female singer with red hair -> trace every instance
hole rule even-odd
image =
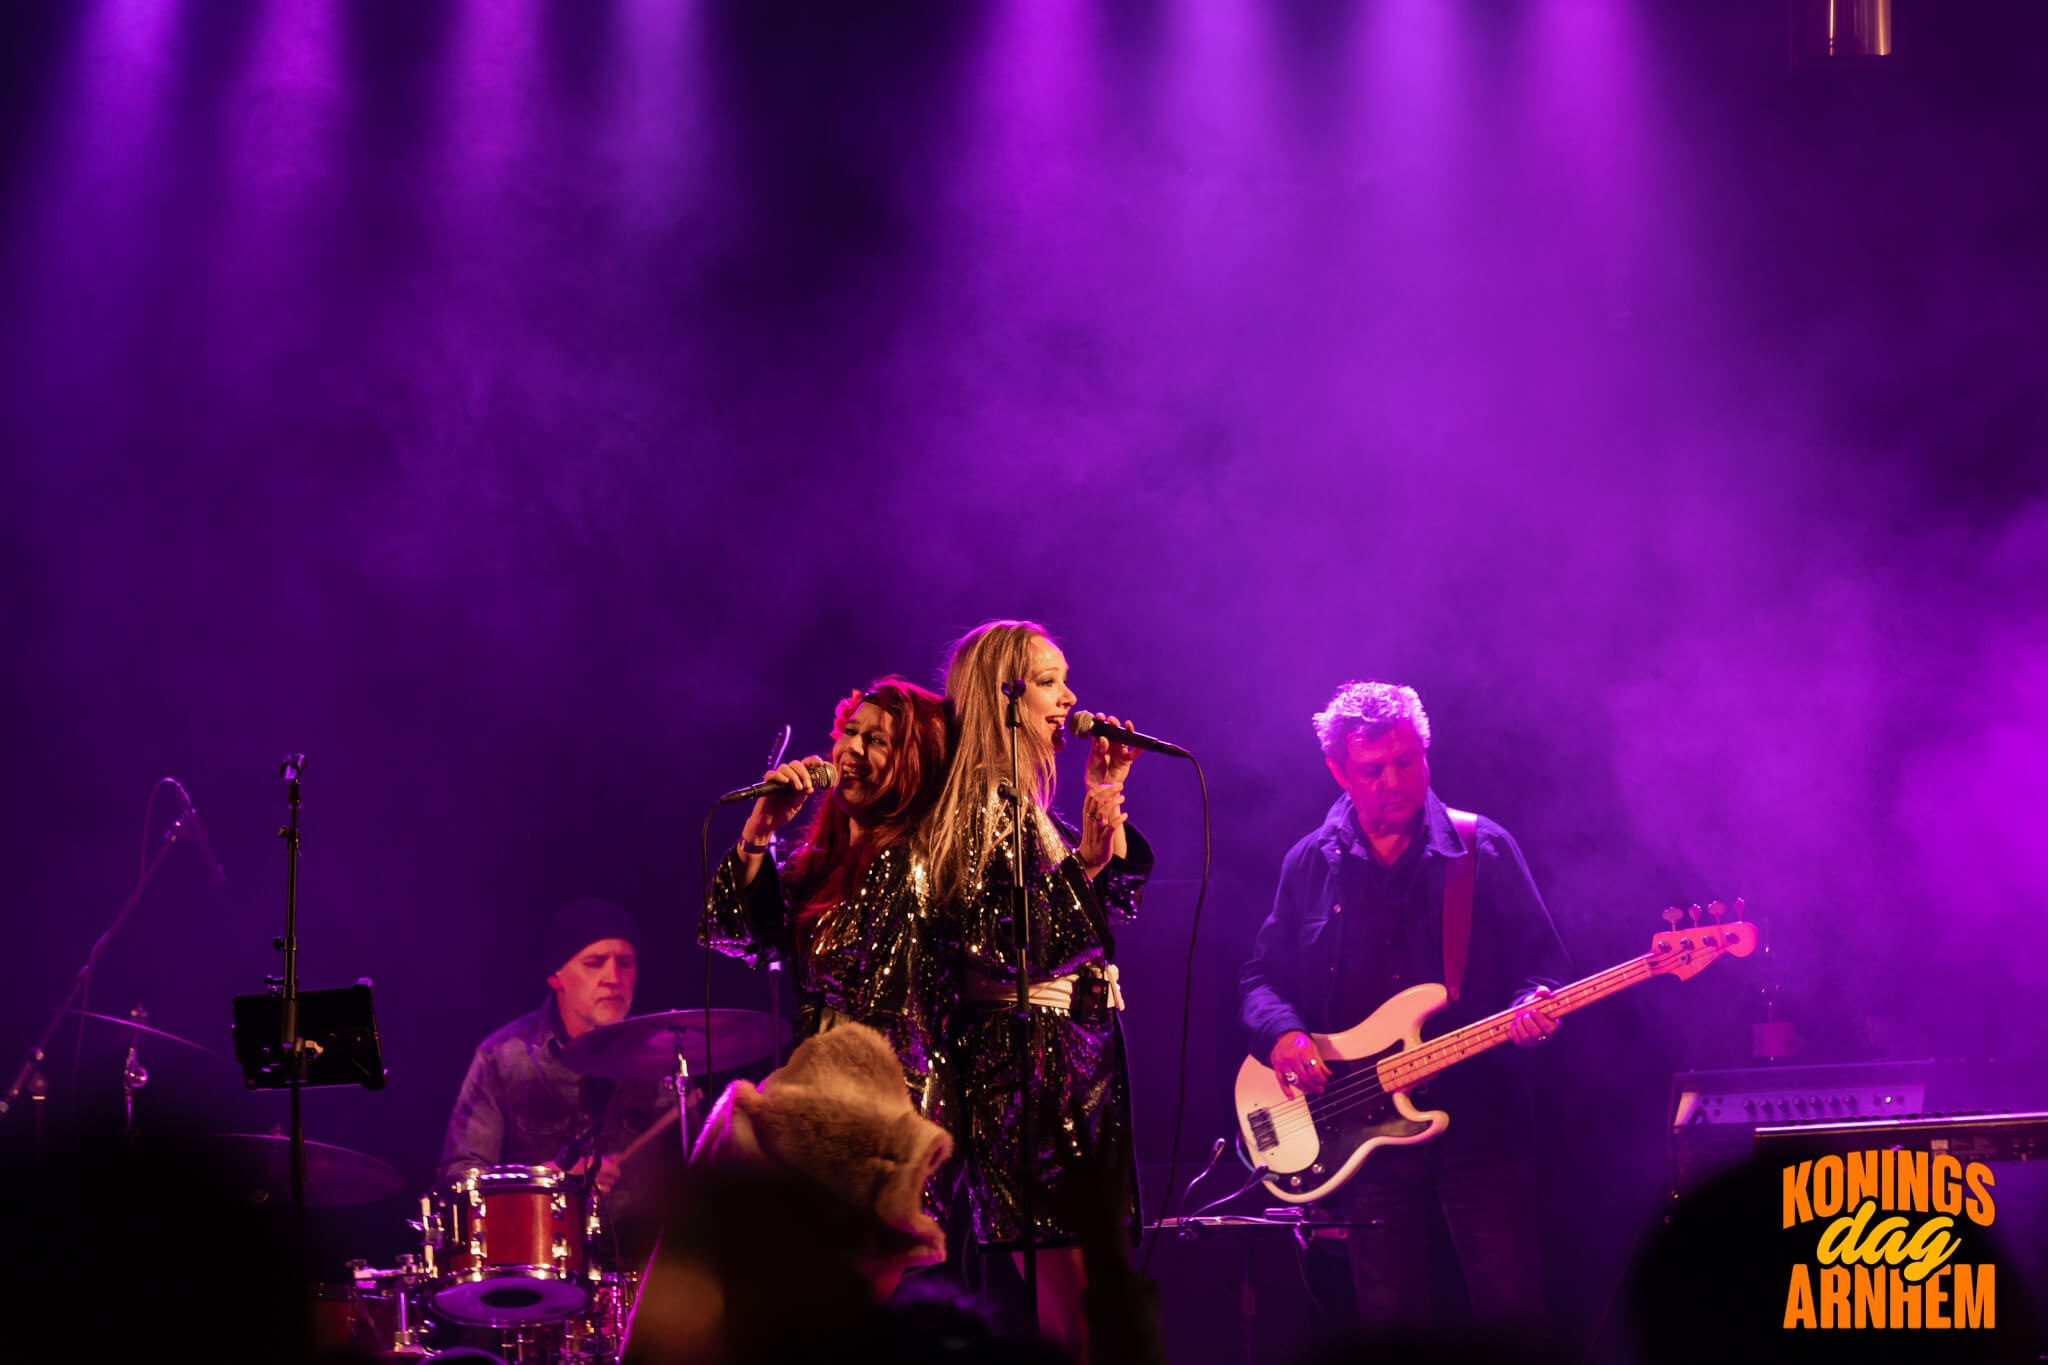
[[[929,878],[918,835],[946,780],[946,705],[936,694],[898,678],[884,677],[837,706],[830,763],[836,775],[830,794],[780,868],[768,857],[770,836],[796,818],[814,788],[808,768],[826,761],[814,756],[782,764],[763,776],[783,788],[756,801],[735,848],[717,869],[699,939],[729,956],[760,960],[772,952],[789,965],[799,1002],[796,1033],[802,1038],[850,1021],[872,1026],[892,1043],[919,1111],[943,1124],[939,1029],[952,998],[944,951],[934,943]]]

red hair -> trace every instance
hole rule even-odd
[[[849,817],[836,800],[828,798],[820,806],[789,865],[793,879],[814,884],[806,905],[806,918],[839,902],[858,881],[877,852],[914,836],[937,801],[946,779],[947,713],[943,698],[925,689],[893,675],[876,680],[865,692],[855,691],[834,708],[833,738],[863,704],[873,705],[894,720],[893,753],[861,840],[854,843]]]

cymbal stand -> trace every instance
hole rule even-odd
[[[123,1129],[125,1141],[133,1142],[134,1093],[149,1082],[148,1072],[139,1059],[137,1049],[140,1035],[137,1030],[131,1029],[131,1038],[122,1074],[124,1125]],[[144,1006],[138,1004],[128,1012],[130,1020],[139,1024],[147,1020],[148,1012]]]
[[[93,945],[86,960],[76,975],[70,989],[25,1057],[0,1101],[0,1119],[5,1117],[26,1089],[39,1101],[48,1091],[39,1070],[53,1035],[86,988],[101,954],[138,905],[144,890],[182,831],[176,822],[143,870],[138,882],[120,908],[112,923]]]
[[[671,1031],[676,1067],[675,1081],[678,1107],[677,1126],[682,1156],[686,1164],[692,1154],[688,1111],[690,1072],[682,1035],[679,1030]]]

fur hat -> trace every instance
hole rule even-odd
[[[873,1272],[941,1262],[945,1255],[944,1231],[923,1207],[924,1186],[952,1154],[952,1140],[943,1128],[922,1116],[911,1103],[902,1068],[890,1044],[873,1028],[850,1022],[801,1042],[783,1067],[769,1075],[758,1088],[742,1079],[729,1085],[708,1116],[692,1162],[752,1161],[800,1174],[858,1208],[870,1210],[893,1234],[882,1239],[867,1269]]]

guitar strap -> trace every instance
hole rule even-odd
[[[1458,999],[1469,946],[1476,880],[1478,816],[1474,813],[1446,808],[1465,854],[1446,863],[1443,917],[1444,982],[1452,1001]]]

